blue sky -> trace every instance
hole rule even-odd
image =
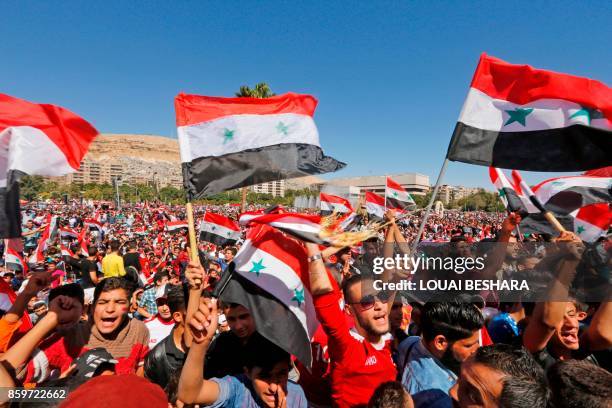
[[[350,165],[334,176],[376,175],[415,171],[428,175],[434,183],[481,51],[512,62],[530,64],[540,68],[586,76],[612,85],[612,5],[606,1],[490,2],[347,2],[325,1],[297,2],[225,2],[181,1],[169,2],[85,1],[2,2],[0,32],[0,92],[38,102],[55,103],[71,109],[92,122],[101,132],[175,135],[173,99],[178,92],[230,96],[242,85],[266,80],[277,94],[290,91],[314,94],[320,103],[315,117],[325,152]],[[490,188],[487,168],[452,162],[444,182]],[[538,182],[552,174],[523,173],[528,182]]]

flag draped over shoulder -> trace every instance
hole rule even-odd
[[[413,199],[411,195],[398,183],[389,177],[386,178],[385,201],[386,208],[401,211],[412,210],[416,208],[416,204]]]
[[[316,317],[313,301],[310,293],[307,254],[302,244],[267,225],[261,224],[250,228],[247,233],[247,238],[234,260],[235,267],[229,280],[220,295],[221,300],[227,303],[238,303],[248,308],[253,315],[258,332],[271,341],[291,354],[295,355],[304,365],[311,366],[312,358],[310,340],[319,324]]]
[[[612,165],[612,89],[600,82],[586,78],[537,69],[527,65],[514,65],[482,54],[447,152],[447,158],[454,161],[511,169],[538,171],[581,171]]]
[[[234,221],[222,215],[210,212],[206,212],[199,228],[200,234],[199,239],[203,241],[210,242],[219,246],[235,244],[238,239],[240,239],[241,234],[239,225]]]
[[[0,237],[9,238],[19,237],[21,233],[18,179],[23,175],[60,176],[77,171],[90,144],[98,134],[97,130],[84,119],[65,109],[54,105],[33,103],[6,95],[0,93]]]
[[[309,95],[288,93],[268,98],[227,98],[180,94],[175,99],[175,104],[180,151],[183,171],[184,185],[190,199],[246,186],[277,180],[331,172],[341,169],[345,164],[325,155],[319,143],[319,135],[313,117],[317,103],[316,99]]]

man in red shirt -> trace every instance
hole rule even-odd
[[[355,331],[350,330],[340,306],[342,296],[340,291],[334,289],[328,275],[318,246],[314,244],[307,244],[309,259],[310,287],[319,321],[328,337],[328,351],[331,363],[331,389],[334,405],[340,407],[366,406],[374,391],[381,383],[396,380],[396,368],[392,360],[388,316],[392,301],[391,296],[385,292],[376,293],[373,287],[373,279],[358,275],[354,275],[343,282],[342,289],[346,311],[355,319]],[[387,234],[386,244],[394,242],[393,224]]]

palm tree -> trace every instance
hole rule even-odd
[[[241,86],[239,91],[234,94],[238,97],[247,97],[264,98],[268,98],[276,95],[271,91],[271,90],[268,84],[264,82],[256,84],[254,88],[250,88],[249,86],[245,85]]]
[[[240,86],[239,92],[234,93],[238,97],[268,98],[275,95],[271,90],[268,84],[264,82],[261,82],[256,84],[254,88],[250,88],[249,86],[245,85]],[[243,213],[246,209],[247,188],[243,187],[241,190],[241,210]]]

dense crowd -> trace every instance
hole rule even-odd
[[[68,390],[68,399],[30,403],[49,406],[94,406],[103,401],[109,406],[312,407],[609,407],[612,400],[612,302],[584,302],[571,293],[578,266],[586,263],[584,245],[573,233],[563,233],[557,238],[533,235],[526,237],[516,232],[521,217],[515,214],[451,211],[430,216],[420,239],[423,243],[461,243],[468,246],[481,242],[501,243],[502,252],[488,255],[492,277],[512,269],[552,275],[549,300],[501,302],[476,293],[448,296],[447,301],[425,301],[393,292],[372,290],[372,258],[409,252],[423,215],[400,216],[390,210],[386,215],[388,224],[378,237],[349,248],[328,248],[304,242],[308,257],[309,288],[320,326],[311,340],[313,362],[310,368],[258,332],[251,310],[241,304],[220,302],[214,290],[228,273],[245,237],[227,246],[198,241],[199,257],[190,255],[186,229],[169,230],[168,224],[186,219],[185,207],[159,204],[129,205],[117,210],[111,204],[69,205],[50,203],[24,205],[22,213],[22,239],[5,240],[0,251],[5,256],[0,267],[6,301],[0,296],[0,387],[62,387]],[[568,248],[564,254],[521,255],[512,244],[526,240],[534,242],[554,241]],[[604,237],[596,244],[600,265],[609,280],[612,248],[611,239]],[[241,208],[228,205],[195,206],[196,220],[208,211],[237,219]],[[6,262],[9,247],[25,260],[23,265]],[[43,236],[52,216],[57,225],[52,237]],[[261,206],[249,206],[248,211],[261,210]]]

